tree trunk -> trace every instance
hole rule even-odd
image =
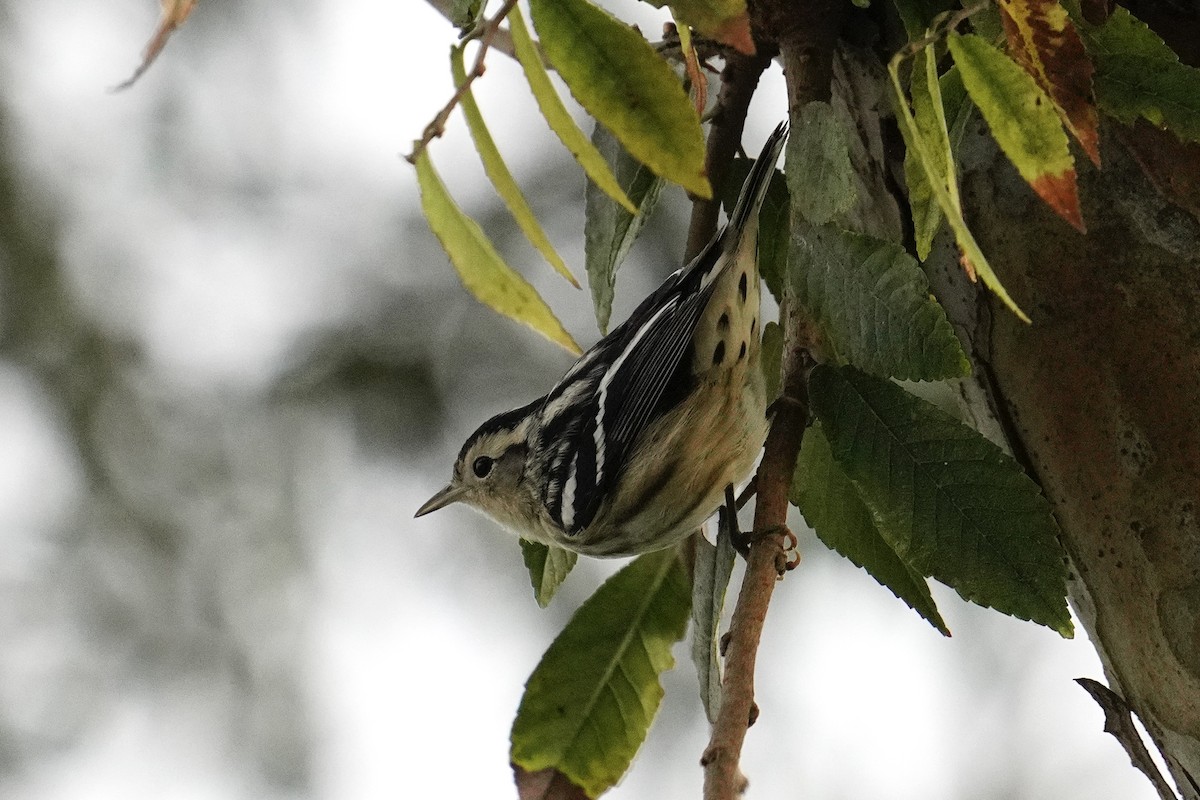
[[[1102,171],[1077,157],[1087,236],[1078,234],[1036,198],[988,138],[981,121],[962,144],[963,196],[968,221],[999,277],[1034,322],[1027,326],[995,302],[959,306],[955,315],[969,333],[1009,442],[1042,484],[1056,512],[1072,567],[1071,600],[1103,661],[1109,684],[1143,721],[1169,766],[1183,797],[1198,800],[1200,775],[1200,223],[1186,200],[1175,206],[1151,185],[1124,145],[1158,133],[1105,127]],[[1186,178],[1186,161],[1174,166]],[[973,286],[959,297],[974,296]]]

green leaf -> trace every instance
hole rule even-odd
[[[1140,116],[1161,127],[1165,126],[1184,140],[1200,141],[1200,70],[1179,62],[1178,55],[1152,30],[1123,7],[1117,6],[1103,25],[1093,26],[1082,19],[1075,3],[1066,4],[1095,63],[1094,87],[1098,104],[1105,112],[1128,124]]]
[[[1015,302],[992,269],[965,222],[958,199],[956,181],[944,185],[939,179],[938,158],[943,157],[935,147],[922,136],[901,86],[899,68],[903,54],[898,54],[890,61],[888,69],[893,91],[893,101],[898,112],[899,127],[908,149],[915,152],[931,189],[956,239],[968,274],[973,279],[978,276],[1014,314],[1027,323],[1031,321]],[[940,87],[935,90],[936,81],[928,83],[935,110],[940,102]]]
[[[856,488],[834,459],[821,426],[818,422],[805,432],[790,494],[791,502],[797,506],[823,543],[861,568],[945,635],[950,636],[949,631],[937,608],[927,583],[921,574],[903,562],[881,534]]]
[[[687,571],[674,548],[642,555],[608,580],[583,605],[551,645],[529,679],[512,730],[511,762],[531,772],[553,767],[594,798],[620,780],[643,740],[664,694],[658,675],[674,666],[671,647],[684,636],[690,609],[690,589]]]
[[[470,219],[452,199],[433,166],[426,149],[417,157],[416,166],[423,211],[432,229],[449,256],[464,286],[481,302],[502,314],[525,324],[576,355],[582,353],[580,348],[533,287],[505,263],[477,223]]]
[[[832,221],[852,208],[857,199],[854,183],[854,170],[851,162],[846,134],[836,113],[828,102],[814,101],[801,107],[787,143],[786,176],[789,192],[804,218],[815,225],[825,224]]]
[[[928,49],[922,49],[914,56],[910,86],[912,98],[912,112],[919,134],[931,150],[934,156],[931,166],[938,182],[952,191],[952,199],[957,200],[957,175],[949,138],[944,107],[935,106],[931,92],[930,70],[934,73],[933,80],[937,80],[936,67],[928,56]],[[932,241],[940,226],[943,215],[916,148],[907,148],[904,165],[914,226],[917,256],[922,262],[927,258],[932,246]]]
[[[468,33],[478,22],[484,5],[483,0],[451,0],[449,19],[463,34]]]
[[[736,555],[727,532],[719,530],[716,545],[711,544],[702,536],[696,536],[696,554],[692,595],[692,659],[698,674],[701,700],[710,723],[715,723],[722,699],[721,666],[719,650],[719,628],[727,589]]]
[[[520,539],[520,543],[523,559],[529,573],[536,600],[540,607],[546,607],[577,561],[577,554],[558,547]]]
[[[586,0],[530,0],[530,11],[548,61],[553,64],[579,103],[616,136],[633,157],[664,178],[677,183],[695,195],[709,199],[713,194],[705,173],[706,150],[699,118],[678,77],[637,31]]]
[[[538,48],[525,25],[518,7],[514,6],[508,17],[515,55],[522,67],[528,84],[544,118],[566,148],[572,153],[587,175],[600,189],[631,213],[636,213],[637,209],[624,192],[602,156],[576,124],[552,85]]]
[[[746,0],[661,0],[645,0],[650,4],[658,8],[669,5],[674,17],[680,22],[697,30],[702,36],[728,45],[747,55],[752,55],[756,52],[750,28]]]
[[[597,320],[600,331],[606,334],[610,320],[617,271],[656,205],[663,183],[654,173],[632,157],[602,125],[596,124],[591,141],[612,169],[618,183],[638,208],[637,214],[631,214],[612,200],[589,179],[585,195],[585,262]]]
[[[1122,6],[1114,6],[1108,20],[1102,26],[1093,26],[1082,19],[1076,4],[1067,2],[1067,7],[1077,25],[1090,53],[1094,56],[1130,56],[1143,57],[1170,63],[1179,63],[1178,55],[1151,29]]]
[[[764,326],[762,337],[760,363],[764,375],[765,385],[765,396],[769,404],[780,395],[782,349],[784,340],[782,328],[778,323],[769,322]]]
[[[1018,465],[984,437],[889,381],[869,376],[852,368],[819,365],[810,377],[811,404],[830,444],[833,457],[855,487],[881,535],[907,565],[954,588],[963,598],[1014,616],[1044,624],[1068,638],[1073,630],[1065,599],[1066,564],[1057,540],[1058,528],[1046,499]]]
[[[578,288],[578,283],[549,240],[505,163],[485,123],[469,87],[461,97],[460,104],[486,173],[499,195],[529,241],[559,273]],[[466,81],[462,47],[451,47],[451,71],[455,85],[461,87]]]
[[[919,40],[924,37],[935,17],[944,12],[959,9],[959,4],[954,0],[893,0],[909,39],[913,41]]]
[[[944,117],[949,123],[949,136],[953,155],[961,144],[967,125],[975,108],[969,97],[963,84],[961,74],[957,67],[953,66],[939,78],[939,88],[944,109]]]
[[[1139,56],[1112,55],[1100,60],[1094,80],[1099,106],[1107,113],[1129,125],[1140,116],[1157,126],[1167,128],[1184,140],[1200,143],[1200,70],[1186,65]]]
[[[778,300],[783,297],[783,287],[787,270],[790,222],[790,205],[787,184],[782,172],[776,169],[773,173],[759,215],[758,258],[760,273],[772,295]],[[722,201],[727,213],[732,212],[754,159],[736,158],[731,163],[722,186]]]
[[[792,284],[797,299],[809,310],[844,361],[876,375],[912,380],[937,380],[970,374],[970,364],[943,310],[930,293],[927,278],[915,260],[900,246],[859,234],[821,225],[795,237],[791,256]]]
[[[1068,139],[1052,100],[1030,75],[1008,56],[979,36],[950,33],[947,42],[968,93],[981,112],[999,146],[1033,190],[1061,217],[1079,230],[1084,231],[1077,189],[1074,161],[1070,152]]]

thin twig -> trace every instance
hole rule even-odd
[[[991,5],[992,0],[980,0],[974,4],[957,11],[948,11],[938,14],[931,20],[927,35],[920,39],[908,43],[893,56],[893,60],[902,60],[913,56],[922,49],[943,39],[969,17],[985,9]]]
[[[787,360],[784,395],[794,402],[778,403],[756,478],[755,535],[729,631],[721,707],[701,763],[705,768],[704,797],[708,800],[731,800],[741,794],[746,784],[738,765],[746,732],[756,711],[754,699],[754,675],[757,653],[770,601],[779,573],[779,562],[784,553],[788,493],[808,417],[807,376],[811,363],[804,348],[795,348]]]
[[[493,36],[490,47],[515,59],[515,50],[510,31],[504,28],[498,28]],[[454,24],[453,12],[454,0],[427,0],[427,2],[447,20]]]
[[[445,123],[464,95],[470,90],[471,84],[485,73],[485,57],[492,44],[501,23],[516,5],[517,0],[507,0],[496,14],[479,28],[480,46],[471,70],[467,73],[465,81],[459,86],[446,104],[425,128],[421,139],[414,143],[412,152],[405,159],[414,164],[433,138],[439,138],[444,132]],[[473,33],[466,38],[473,38]]]

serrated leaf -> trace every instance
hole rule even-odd
[[[830,103],[815,101],[802,106],[798,113],[787,143],[786,176],[789,194],[806,220],[817,225],[829,223],[850,209],[857,200],[853,170],[845,130]]]
[[[1030,319],[1019,307],[995,274],[963,218],[955,180],[944,185],[939,178],[938,159],[945,157],[922,136],[901,86],[898,69],[903,57],[899,54],[890,61],[888,69],[892,87],[894,104],[898,114],[899,127],[908,149],[914,152],[959,247],[964,268],[971,279],[980,278],[1017,317],[1028,323]],[[927,81],[935,110],[941,102],[939,81]]]
[[[502,314],[527,325],[574,354],[581,354],[581,349],[532,286],[506,264],[477,223],[470,219],[452,199],[433,166],[427,151],[423,150],[415,163],[423,211],[433,231],[443,246],[465,287],[481,302]]]
[[[782,172],[776,168],[772,174],[759,216],[758,258],[760,273],[769,290],[777,300],[781,299],[787,272],[790,222],[790,202],[786,180]],[[746,158],[736,158],[730,163],[722,189],[722,201],[727,214],[734,208],[742,187],[755,160]]]
[[[1078,8],[1070,3],[1068,9],[1076,19],[1080,33],[1097,66],[1094,80],[1097,103],[1105,112],[1128,124],[1140,116],[1157,126],[1168,128],[1185,141],[1200,141],[1200,70],[1179,62],[1178,55],[1152,30],[1123,7],[1115,6],[1105,24],[1095,25],[1080,21]]]
[[[1140,116],[1157,126],[1167,128],[1184,140],[1200,143],[1200,70],[1180,63],[1170,63],[1146,57],[1117,55],[1099,61],[1095,83],[1100,105],[1107,113],[1128,124]]]
[[[674,549],[644,554],[606,581],[583,605],[551,645],[529,679],[512,730],[511,762],[529,772],[554,768],[594,798],[620,780],[643,740],[664,694],[658,676],[675,665],[670,648],[684,636],[689,615],[691,595],[687,572]]]
[[[616,273],[655,207],[664,181],[629,154],[609,131],[597,123],[591,141],[608,163],[618,183],[637,208],[637,213],[631,214],[610,198],[589,180],[585,195],[585,263],[598,325],[602,333],[607,333],[614,294]]]
[[[1044,624],[1068,638],[1073,630],[1065,599],[1066,565],[1057,540],[1058,528],[1046,498],[1015,462],[980,434],[889,381],[867,375],[853,368],[819,365],[810,377],[811,405],[828,439],[833,457],[856,488],[881,535],[906,564],[954,588],[963,598],[1014,616]]]
[[[572,153],[587,175],[601,190],[631,213],[636,213],[637,208],[625,194],[603,158],[574,121],[552,84],[537,46],[533,41],[518,7],[514,6],[508,17],[515,55],[523,69],[527,82],[545,120],[566,148]]]
[[[711,198],[712,191],[705,173],[706,149],[698,115],[674,72],[637,31],[586,0],[530,0],[530,11],[548,61],[553,64],[579,103],[616,136],[633,157],[665,179],[678,183],[696,196]]]
[[[792,286],[796,297],[808,310],[833,345],[840,359],[873,374],[910,380],[936,380],[970,374],[970,364],[941,306],[930,294],[928,280],[916,261],[899,245],[827,226],[818,226],[794,237],[790,259]]]
[[[520,539],[520,544],[525,565],[529,573],[536,600],[540,607],[546,607],[577,561],[577,555],[570,551],[557,547]]]
[[[1178,63],[1178,56],[1153,30],[1122,6],[1114,6],[1111,15],[1103,25],[1081,24],[1080,32],[1092,56],[1139,56],[1171,63]],[[1068,3],[1068,12],[1073,11],[1072,7]]]
[[[780,394],[782,349],[784,341],[783,332],[781,326],[774,322],[768,322],[764,327],[762,335],[760,363],[764,375],[765,387],[765,394],[768,404],[774,401]]]
[[[698,675],[700,696],[709,722],[715,724],[722,699],[721,666],[719,650],[719,629],[727,588],[736,556],[728,531],[718,531],[716,544],[711,544],[702,536],[695,536],[696,552],[692,596],[692,640],[691,655]]]
[[[1094,164],[1100,165],[1098,113],[1093,97],[1093,65],[1086,52],[1081,38],[1063,6],[1056,0],[998,0],[1002,20],[1009,47],[1008,51],[1053,101],[1056,112]]]
[[[937,608],[927,583],[921,574],[903,562],[881,534],[855,486],[847,477],[833,457],[821,426],[817,422],[805,432],[790,493],[790,501],[800,509],[806,521],[825,545],[864,570],[943,634],[949,636],[949,631]]]
[[[578,283],[549,240],[504,161],[488,129],[469,87],[460,98],[460,105],[486,174],[525,236],[555,270],[578,288]],[[451,72],[457,88],[467,82],[462,47],[451,47]]]
[[[1085,230],[1080,210],[1074,162],[1061,122],[1051,100],[1027,72],[1006,55],[979,36],[950,33],[947,42],[968,93],[981,112],[999,146],[1031,188],[1061,217],[1081,232]]]
[[[658,9],[669,5],[674,16],[681,22],[693,28],[706,38],[729,45],[746,55],[754,55],[756,51],[750,28],[746,0],[645,0]]]

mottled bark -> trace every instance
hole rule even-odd
[[[1080,235],[1041,204],[991,143],[981,122],[963,144],[963,196],[969,223],[1001,279],[1034,322],[1027,326],[993,302],[951,304],[975,347],[1000,420],[1017,455],[1032,468],[1055,508],[1072,568],[1071,599],[1103,661],[1108,682],[1140,716],[1168,763],[1184,798],[1200,798],[1200,508],[1200,221],[1158,194],[1109,126],[1103,132],[1103,171],[1077,158],[1088,235]],[[960,301],[975,293],[958,281]]]

